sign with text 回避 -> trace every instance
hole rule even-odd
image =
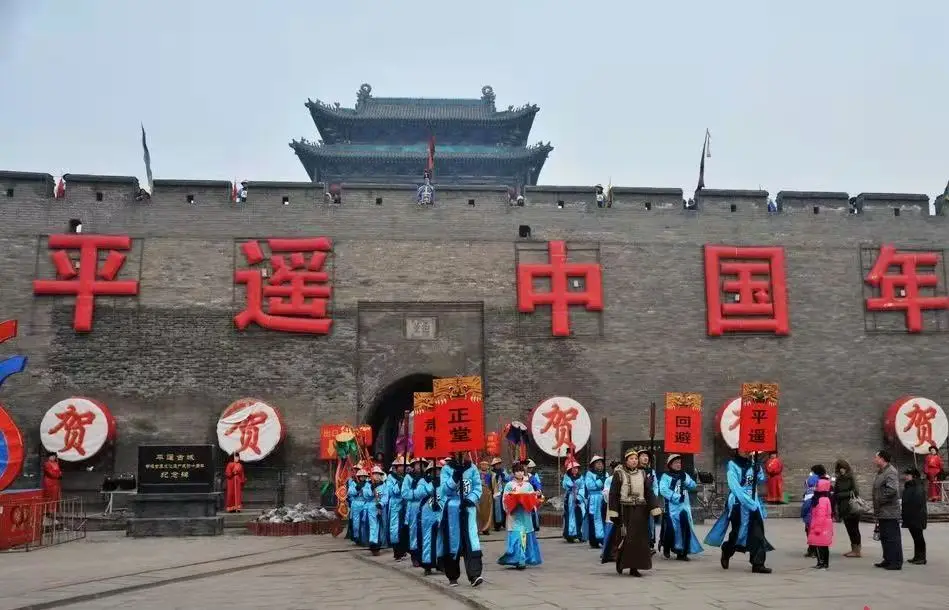
[[[693,393],[667,392],[665,398],[665,448],[668,453],[675,453],[696,454],[701,452],[701,444],[702,398],[701,394]]]

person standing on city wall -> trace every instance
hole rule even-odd
[[[872,504],[881,543],[883,556],[882,561],[875,563],[875,567],[891,570],[901,570],[903,562],[902,540],[899,520],[901,515],[899,477],[896,469],[891,463],[891,456],[887,450],[881,449],[874,455],[874,463],[878,471],[873,484]]]

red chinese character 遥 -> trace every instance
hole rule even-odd
[[[55,435],[61,431],[65,432],[63,448],[59,451],[64,452],[75,449],[78,454],[84,456],[86,452],[84,447],[85,427],[95,422],[96,414],[91,411],[80,414],[74,405],[70,404],[60,413],[54,415],[61,421],[48,430],[48,434]]]
[[[259,433],[259,426],[266,422],[268,418],[267,413],[257,411],[252,413],[242,420],[232,425],[225,431],[224,435],[229,436],[234,432],[240,430],[240,446],[235,453],[240,453],[248,449],[259,455],[262,454],[258,445]]]
[[[567,447],[574,450],[574,445],[572,441],[572,427],[573,423],[577,418],[579,412],[577,408],[573,407],[564,410],[557,404],[553,404],[550,409],[542,414],[547,420],[546,425],[540,430],[540,434],[544,434],[553,429],[555,440],[555,445],[552,449],[556,451],[563,447]]]
[[[771,333],[781,336],[789,334],[789,324],[784,251],[782,247],[740,247],[704,245],[708,336],[720,336],[725,333],[740,332]],[[723,294],[737,296],[736,302],[724,302]],[[723,276],[735,276],[736,279],[723,279]]]
[[[568,263],[566,246],[564,241],[550,241],[548,245],[548,263],[522,263],[517,265],[517,280],[518,310],[522,313],[533,313],[537,305],[547,305],[551,307],[553,336],[561,337],[570,335],[569,306],[574,305],[582,305],[589,311],[603,311],[603,302],[601,266],[597,263]],[[538,293],[534,287],[534,278],[550,278],[550,292]],[[585,283],[584,290],[580,291],[569,290],[568,282],[569,278],[583,278]]]
[[[35,295],[75,295],[76,299],[73,328],[80,332],[89,332],[93,326],[94,302],[96,296],[134,296],[138,294],[139,284],[137,280],[115,280],[127,257],[120,252],[131,249],[131,238],[127,236],[78,234],[49,235],[48,247],[57,250],[50,255],[58,280],[34,280],[33,285]],[[74,264],[67,251],[79,249],[78,265]],[[100,250],[109,250],[103,265],[99,267],[99,254]]]
[[[246,306],[234,319],[237,328],[244,331],[252,322],[266,329],[290,332],[326,335],[331,331],[332,320],[327,317],[327,306],[331,293],[328,273],[323,270],[328,253],[332,251],[332,242],[327,237],[294,239],[268,239],[267,243],[271,253],[270,262],[273,269],[272,277],[265,283],[262,269],[240,269],[235,272],[235,282],[246,285]],[[255,265],[264,261],[264,255],[259,241],[248,241],[240,246],[248,264]],[[263,303],[266,296],[267,300],[266,311]]]
[[[914,427],[916,429],[917,441],[914,447],[929,446],[934,444],[932,435],[933,431],[931,422],[936,417],[937,413],[936,409],[931,406],[925,409],[915,402],[910,411],[905,414],[909,421],[903,429],[904,434]]]
[[[939,254],[932,252],[923,252],[901,253],[892,245],[883,245],[875,262],[865,279],[866,283],[877,288],[881,296],[868,298],[865,303],[868,311],[878,312],[901,311],[905,312],[907,332],[918,333],[923,330],[922,311],[931,310],[949,309],[949,296],[920,296],[919,288],[937,288],[939,281],[934,269],[940,261]],[[888,273],[891,266],[901,267],[899,273]],[[933,268],[920,273],[919,266]],[[897,295],[897,289],[901,289],[903,294]]]

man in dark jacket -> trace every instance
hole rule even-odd
[[[900,516],[900,492],[899,477],[896,469],[891,463],[891,458],[889,452],[885,450],[879,450],[874,457],[874,463],[879,471],[873,483],[872,502],[884,558],[874,566],[888,570],[901,570],[903,561],[901,533],[899,522]]]
[[[902,526],[908,529],[914,543],[914,551],[913,558],[908,561],[912,564],[926,565],[926,544],[923,533],[927,524],[927,491],[925,482],[921,478],[921,474],[916,468],[910,467],[904,471],[904,488],[901,507]]]

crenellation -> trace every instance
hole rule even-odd
[[[65,197],[67,202],[90,200],[102,204],[113,205],[134,200],[141,190],[137,178],[129,176],[94,175],[84,174],[64,174],[63,179],[66,188]]]
[[[46,173],[11,171],[0,171],[0,204],[25,197],[36,198],[50,198],[54,197],[55,182],[53,176]]]
[[[850,212],[850,195],[845,192],[793,191],[779,191],[775,199],[778,213],[798,214],[803,213],[812,214],[815,206],[819,209],[819,213],[832,210]]]
[[[887,216],[900,216],[904,215],[921,216],[930,216],[930,199],[928,195],[922,194],[882,193],[862,193],[856,196],[855,203],[861,213],[875,213]],[[894,210],[900,210],[896,214]]]

